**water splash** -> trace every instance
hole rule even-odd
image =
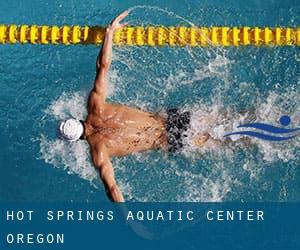
[[[290,144],[273,144],[253,139],[250,143],[254,145],[259,149],[260,153],[255,153],[252,148],[236,139],[236,144],[223,144],[223,136],[226,131],[231,129],[236,124],[249,119],[249,113],[241,114],[231,111],[229,116],[223,112],[223,105],[219,103],[211,105],[200,103],[192,107],[183,108],[192,111],[192,121],[188,139],[183,154],[187,157],[180,162],[164,153],[139,153],[128,157],[113,160],[117,178],[123,192],[128,200],[149,201],[166,200],[189,201],[220,201],[226,199],[227,195],[232,192],[234,185],[242,185],[238,177],[233,173],[236,169],[236,153],[241,148],[248,157],[240,162],[241,166],[238,170],[242,176],[246,172],[250,174],[251,179],[257,180],[262,173],[262,169],[267,162],[274,162],[280,160],[287,162],[292,160],[296,162],[300,160],[297,150],[300,146],[300,139]],[[89,158],[89,150],[87,144],[81,141],[71,145],[58,139],[50,139],[42,135],[40,141],[41,157],[45,162],[64,169],[70,173],[73,173],[92,183],[98,178]],[[60,98],[52,103],[46,112],[56,118],[63,118],[70,114],[78,114],[85,109],[84,97],[80,97],[79,92],[71,95],[65,94]],[[266,102],[258,104],[255,116],[259,118],[271,118],[260,116],[266,107],[266,103],[272,107],[271,113],[275,114],[280,111],[280,106],[275,106],[276,100],[281,96],[270,94]],[[156,194],[153,188],[147,191],[147,181],[152,184],[153,178],[157,181],[161,179],[170,180],[158,186],[165,191],[169,190],[174,192],[173,184],[179,189],[167,199],[158,189]],[[203,147],[199,149],[191,142],[195,135],[208,131],[216,141],[210,141]],[[199,172],[199,159],[202,162],[200,166],[212,166],[208,173]],[[260,162],[250,160],[255,155],[261,154],[262,158]],[[297,115],[300,111],[298,107],[294,112],[293,116]],[[300,101],[300,95],[295,95],[296,101]],[[274,114],[270,120],[277,118]],[[144,175],[148,177],[146,181],[143,177]],[[188,165],[190,170],[183,167]],[[160,162],[164,162],[163,167]]]
[[[97,179],[98,175],[91,163],[89,155],[89,149],[87,144],[83,142],[79,142],[67,145],[67,143],[61,140],[49,140],[45,135],[41,135],[40,142],[40,150],[41,158],[47,163],[52,165],[56,167],[60,167],[67,171],[68,174],[75,174],[79,176],[83,179],[88,181],[92,184],[95,185],[94,181]]]

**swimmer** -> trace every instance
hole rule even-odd
[[[59,137],[67,141],[74,142],[80,139],[86,140],[89,145],[93,163],[95,167],[98,171],[105,187],[108,197],[115,202],[124,202],[123,196],[116,182],[114,175],[114,171],[110,158],[124,156],[132,153],[150,150],[167,150],[171,152],[176,152],[182,150],[184,135],[189,128],[191,116],[189,112],[182,112],[178,109],[168,109],[166,118],[159,115],[123,105],[106,102],[107,92],[107,78],[112,60],[112,52],[113,36],[115,31],[126,26],[129,23],[120,23],[130,12],[125,11],[113,20],[106,30],[104,42],[96,61],[96,75],[93,88],[89,95],[87,108],[89,113],[84,121],[71,118],[60,122],[58,130],[59,132]],[[205,133],[195,136],[194,141],[195,146],[202,147],[210,138],[209,133]]]

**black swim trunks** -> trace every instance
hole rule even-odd
[[[190,112],[180,112],[178,108],[175,108],[167,110],[168,115],[166,129],[167,127],[168,136],[169,152],[174,152],[178,151],[183,148],[183,140],[185,136],[186,138],[186,132],[190,127],[190,123],[191,117]]]

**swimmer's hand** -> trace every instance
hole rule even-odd
[[[107,32],[115,32],[115,31],[124,27],[129,24],[127,23],[129,22],[121,23],[120,23],[127,15],[128,17],[129,11],[127,10],[125,11],[115,18],[107,28]]]

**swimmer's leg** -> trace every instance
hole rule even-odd
[[[198,135],[192,140],[193,142],[194,146],[199,147],[205,146],[204,145],[211,137],[209,133],[203,133],[205,134]]]
[[[197,135],[192,141],[195,147],[199,148],[205,146],[205,145],[207,142],[211,142],[215,145],[224,146],[238,147],[245,146],[249,148],[254,145],[253,141],[251,141],[251,139],[247,137],[243,137],[236,141],[232,141],[232,140],[228,138],[229,139],[222,140],[214,138],[208,133],[203,133],[205,134]]]
[[[208,130],[207,132],[204,131],[200,133],[193,136],[192,141],[193,145],[196,147],[202,147],[210,140],[216,140],[209,134]],[[216,117],[212,116],[207,116],[199,118],[200,119],[196,118],[199,127],[206,127],[208,123],[209,124],[215,124],[216,122]]]
[[[248,137],[242,137],[238,140],[237,141],[233,141],[229,138],[224,139],[226,140],[215,138],[209,133],[209,130],[205,131],[207,132],[204,131],[200,134],[195,135],[192,141],[195,147],[203,147],[207,142],[211,142],[218,145],[223,146],[238,145],[241,143],[244,145],[249,146],[253,144],[253,141]],[[220,113],[211,114],[210,115],[197,118],[196,119],[199,127],[207,127],[208,124],[211,128],[212,128],[219,123],[221,122],[218,120],[220,116],[225,120],[230,119],[228,114],[227,111]],[[244,110],[238,113],[241,115],[246,116],[246,119],[250,122],[254,121],[257,119],[256,112],[254,108],[246,110]]]

